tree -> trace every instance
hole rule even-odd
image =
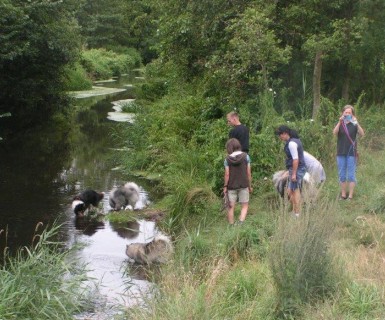
[[[66,104],[60,102],[60,96],[64,98],[63,85],[64,67],[76,60],[81,43],[77,25],[74,15],[78,7],[78,1],[74,0],[63,1],[47,0],[33,0],[29,1],[3,0],[0,5],[0,112],[11,112],[13,116],[3,121],[11,131],[21,130],[48,120],[56,112],[65,109]]]
[[[149,62],[155,55],[154,50],[151,48],[155,41],[153,41],[156,30],[154,22],[156,18],[146,0],[111,0],[107,1],[103,0],[84,0],[86,1],[77,15],[79,23],[81,26],[82,34],[85,38],[87,46],[91,48],[106,48],[113,49],[119,47],[131,47],[137,49],[142,56],[145,62]]]

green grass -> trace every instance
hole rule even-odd
[[[83,268],[76,267],[77,263],[69,259],[70,252],[64,249],[63,244],[52,241],[52,237],[59,231],[59,225],[43,231],[35,236],[34,243],[30,248],[25,247],[20,249],[15,257],[9,257],[6,251],[3,258],[4,262],[0,272],[0,319],[72,319],[74,314],[79,312],[87,306],[85,294],[79,285],[84,278]]]
[[[248,216],[244,225],[239,227],[229,227],[224,213],[220,211],[220,197],[216,204],[208,203],[199,210],[200,215],[188,216],[191,211],[185,201],[186,197],[176,198],[178,206],[183,206],[184,217],[179,222],[179,230],[175,235],[176,248],[174,258],[169,264],[162,267],[157,300],[149,301],[148,309],[130,309],[127,316],[139,319],[339,319],[385,319],[384,303],[385,287],[384,283],[385,271],[383,267],[385,252],[384,238],[385,224],[381,203],[382,195],[383,165],[384,151],[366,149],[366,153],[361,147],[361,163],[358,168],[358,182],[354,199],[350,201],[338,201],[339,187],[337,181],[335,163],[330,163],[327,167],[328,178],[315,202],[306,201],[300,218],[296,219],[290,215],[290,206],[281,200],[272,188],[267,186],[265,180],[254,182],[264,189],[252,195]],[[180,188],[186,195],[189,189],[182,178]],[[170,205],[169,198],[160,204]],[[188,186],[192,187],[194,183],[190,177]],[[239,207],[234,215],[239,215]]]

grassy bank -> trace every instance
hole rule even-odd
[[[383,179],[385,172],[383,168],[384,151],[363,148],[358,171],[358,182],[356,196],[353,201],[337,201],[338,189],[336,168],[331,162],[327,168],[328,178],[316,202],[305,204],[303,215],[297,220],[292,217],[286,204],[279,199],[273,190],[254,194],[250,206],[250,213],[244,226],[229,228],[225,216],[220,210],[220,201],[206,202],[205,214],[190,221],[188,226],[175,237],[176,253],[172,262],[164,267],[159,284],[160,292],[155,300],[150,301],[147,309],[129,310],[129,317],[140,319],[384,319],[385,270],[384,266],[385,250],[383,235],[385,228],[384,212],[385,198]],[[168,224],[166,217],[164,228]]]
[[[383,241],[385,198],[382,182],[385,172],[383,168],[384,144],[378,133],[381,126],[381,112],[356,103],[359,119],[367,134],[359,143],[358,183],[354,201],[338,201],[339,190],[335,160],[336,141],[332,134],[334,119],[338,119],[339,105],[329,109],[328,122],[308,120],[288,120],[272,108],[269,93],[260,97],[260,116],[257,120],[261,127],[255,128],[256,118],[248,106],[240,107],[242,122],[252,129],[250,140],[254,190],[246,223],[239,227],[230,228],[221,209],[220,193],[223,177],[224,144],[227,138],[228,128],[223,120],[227,110],[220,110],[189,88],[181,86],[177,95],[158,96],[157,100],[147,104],[139,100],[135,123],[127,129],[125,138],[136,151],[119,159],[128,171],[145,172],[158,178],[160,188],[167,196],[155,206],[168,213],[159,226],[173,237],[176,249],[173,261],[163,267],[161,278],[156,280],[160,289],[154,300],[148,302],[148,309],[129,309],[127,317],[140,319],[384,319],[383,302],[385,293],[383,265],[385,256]],[[275,126],[287,122],[299,131],[306,150],[320,159],[327,171],[327,179],[316,200],[305,199],[303,213],[299,220],[292,219],[288,204],[279,198],[271,183],[273,171],[283,168],[284,160],[283,145],[273,134]]]

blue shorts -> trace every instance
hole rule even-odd
[[[337,156],[337,164],[338,170],[339,182],[347,182],[345,181],[351,182],[355,182],[356,184],[356,160],[355,156]]]
[[[297,170],[296,177],[297,181],[295,182],[291,181],[292,172],[292,168],[289,169],[289,175],[288,180],[289,178],[288,189],[289,189],[293,191],[299,188],[300,190],[302,187],[302,181],[304,176],[306,172],[306,168],[304,167],[302,168],[298,168]]]

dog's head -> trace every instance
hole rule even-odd
[[[84,202],[80,200],[75,200],[72,202],[72,206],[73,212],[74,212],[76,216],[83,216],[86,209]]]

